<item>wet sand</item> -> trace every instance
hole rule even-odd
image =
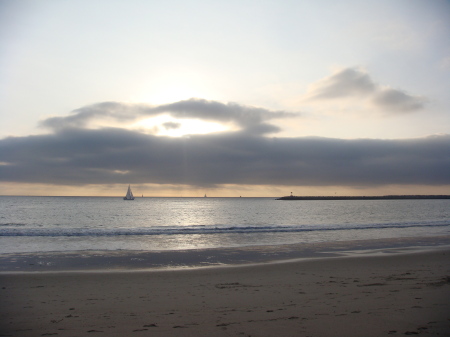
[[[450,249],[443,247],[430,251],[414,250],[389,252],[385,250],[354,252],[347,256],[307,259],[278,263],[171,270],[157,269],[144,271],[130,270],[98,272],[91,271],[6,273],[0,274],[0,336],[238,336],[401,336],[405,335],[450,336]]]
[[[252,246],[221,248],[155,251],[83,251],[63,252],[13,253],[0,254],[0,273],[7,272],[18,272],[105,271],[111,271],[161,269],[178,269],[211,266],[236,265],[273,262],[273,261],[344,256],[355,254],[386,254],[413,251],[420,249],[433,249],[439,247],[450,246],[450,236],[444,236],[417,237],[325,242],[303,243],[267,246]]]

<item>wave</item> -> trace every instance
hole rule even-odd
[[[25,224],[0,224],[0,236],[17,237],[79,237],[120,236],[143,236],[166,235],[199,235],[222,234],[246,234],[269,233],[289,233],[334,231],[392,229],[428,227],[450,227],[450,223],[446,222],[443,223],[437,222],[435,223],[392,223],[372,224],[338,225],[280,226],[202,226],[191,226],[187,227],[175,226],[170,226],[138,228],[57,228],[23,228]]]
[[[1,222],[0,227],[18,227],[27,226],[26,224],[22,223],[2,223]]]

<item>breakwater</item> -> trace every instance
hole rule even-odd
[[[291,195],[275,199],[278,200],[397,200],[430,199],[450,199],[450,195],[396,195],[374,196],[298,196]]]

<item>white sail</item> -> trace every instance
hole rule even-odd
[[[131,189],[130,185],[129,184],[126,196],[122,199],[127,200],[134,200],[134,197],[132,192]]]

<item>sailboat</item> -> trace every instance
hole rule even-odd
[[[122,199],[126,200],[134,200],[134,197],[130,187],[130,186],[129,184],[126,196]]]

